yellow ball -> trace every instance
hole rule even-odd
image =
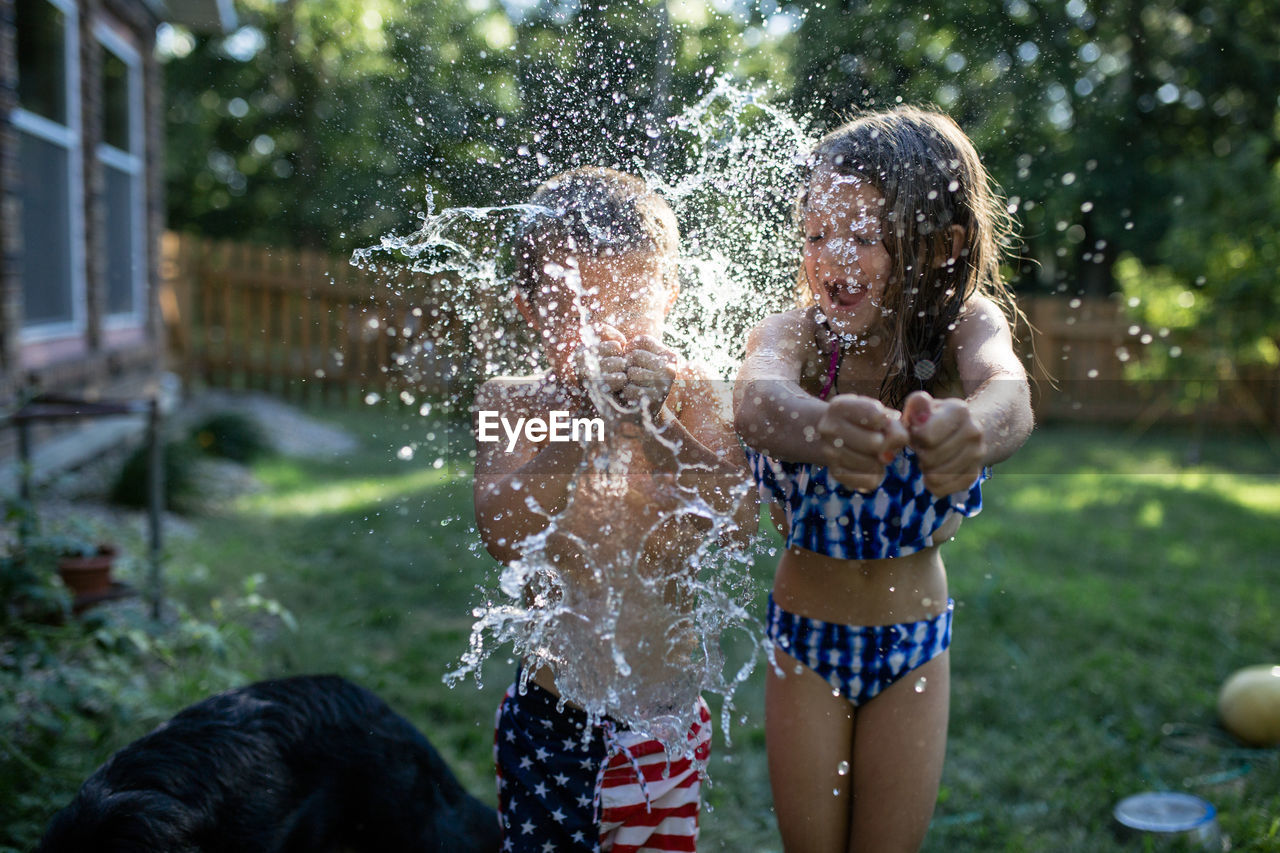
[[[1225,681],[1218,696],[1218,713],[1225,728],[1238,739],[1251,746],[1264,747],[1280,745],[1280,665],[1257,665],[1238,670]]]

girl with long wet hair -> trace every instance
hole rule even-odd
[[[769,600],[767,630],[775,656],[766,694],[767,749],[777,818],[786,851],[912,851],[923,843],[938,792],[946,743],[953,608],[940,548],[979,508],[989,467],[1011,456],[1030,434],[1032,420],[1026,372],[1013,347],[1010,325],[1019,315],[999,264],[1012,236],[1012,221],[969,139],[952,120],[936,112],[906,107],[857,117],[824,137],[813,150],[798,209],[804,238],[799,278],[806,305],[767,318],[751,333],[735,393],[735,419],[761,490],[786,541]]]

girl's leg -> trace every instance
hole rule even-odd
[[[945,754],[949,707],[949,652],[945,652],[909,673],[856,711],[857,723],[854,747],[852,823],[848,849],[852,851],[917,852],[924,839],[936,802]]]
[[[854,733],[853,705],[842,696],[833,696],[831,686],[806,666],[777,649],[777,661],[785,676],[779,677],[770,666],[766,677],[766,743],[770,778],[777,821],[786,853],[828,853],[845,850],[849,834],[852,775],[849,765]]]

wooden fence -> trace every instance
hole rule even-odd
[[[1273,432],[1280,428],[1280,376],[1274,368],[1252,366],[1238,369],[1223,358],[1211,363],[1202,357],[1204,344],[1186,342],[1187,353],[1179,364],[1181,369],[1161,379],[1131,379],[1132,367],[1141,362],[1156,330],[1142,329],[1129,318],[1122,302],[1114,299],[1076,299],[1041,297],[1020,300],[1034,333],[1023,328],[1019,336],[1027,349],[1034,348],[1034,361],[1027,352],[1033,378],[1033,400],[1039,419],[1128,424],[1141,431],[1157,423],[1192,423],[1202,426],[1248,426]]]
[[[453,361],[442,354],[474,353],[478,343],[467,330],[445,326],[429,305],[415,304],[414,293],[434,292],[423,276],[366,272],[351,266],[347,259],[307,250],[279,249],[208,240],[170,233],[163,239],[163,303],[173,359],[186,378],[217,387],[265,389],[298,399],[364,399],[367,395],[436,394],[448,392]],[[1126,361],[1142,358],[1144,330],[1134,327],[1117,300],[1040,297],[1021,301],[1035,333],[1023,328],[1019,336],[1032,368],[1035,407],[1039,419],[1133,424],[1143,428],[1159,421],[1188,420],[1219,424],[1249,423],[1274,429],[1280,424],[1280,384],[1274,371],[1141,382],[1126,379]],[[1200,404],[1187,409],[1188,389],[1199,394]]]
[[[165,317],[172,360],[185,378],[216,387],[267,390],[297,399],[365,399],[369,394],[387,395],[409,390],[412,381],[422,393],[447,392],[448,364],[433,357],[434,349],[423,344],[440,338],[441,330],[429,328],[429,314],[408,295],[425,286],[425,278],[407,272],[386,275],[355,268],[347,259],[309,250],[269,248],[167,233],[162,244],[162,312]]]

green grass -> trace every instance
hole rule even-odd
[[[1280,752],[1241,750],[1215,727],[1216,688],[1238,666],[1277,661],[1280,618],[1280,455],[1259,438],[1217,437],[1205,440],[1198,465],[1185,467],[1187,440],[1178,434],[1131,436],[1120,431],[1041,429],[1015,459],[998,468],[986,491],[987,506],[944,551],[958,608],[953,656],[953,707],[948,757],[937,814],[927,851],[1104,851],[1125,849],[1111,831],[1111,807],[1126,794],[1155,789],[1186,790],[1213,801],[1236,850],[1280,852]],[[492,715],[515,667],[502,652],[484,669],[482,689],[469,680],[450,690],[441,681],[466,649],[472,610],[494,584],[497,570],[472,529],[469,472],[459,439],[445,452],[440,424],[369,409],[331,415],[363,438],[362,450],[329,462],[272,458],[254,465],[267,490],[242,499],[223,515],[197,521],[197,537],[171,545],[170,591],[198,613],[210,613],[210,600],[235,597],[254,574],[264,575],[259,591],[288,607],[299,625],[293,632],[267,619],[244,671],[263,676],[333,671],[368,685],[427,734],[471,789],[492,803]],[[700,850],[779,851],[770,805],[763,732],[761,671],[739,691],[729,747],[716,735]],[[118,747],[147,729],[120,732],[102,750]],[[763,590],[772,568],[766,559],[756,570]],[[396,458],[404,445],[418,446],[413,461]],[[86,754],[82,777],[101,759]]]

